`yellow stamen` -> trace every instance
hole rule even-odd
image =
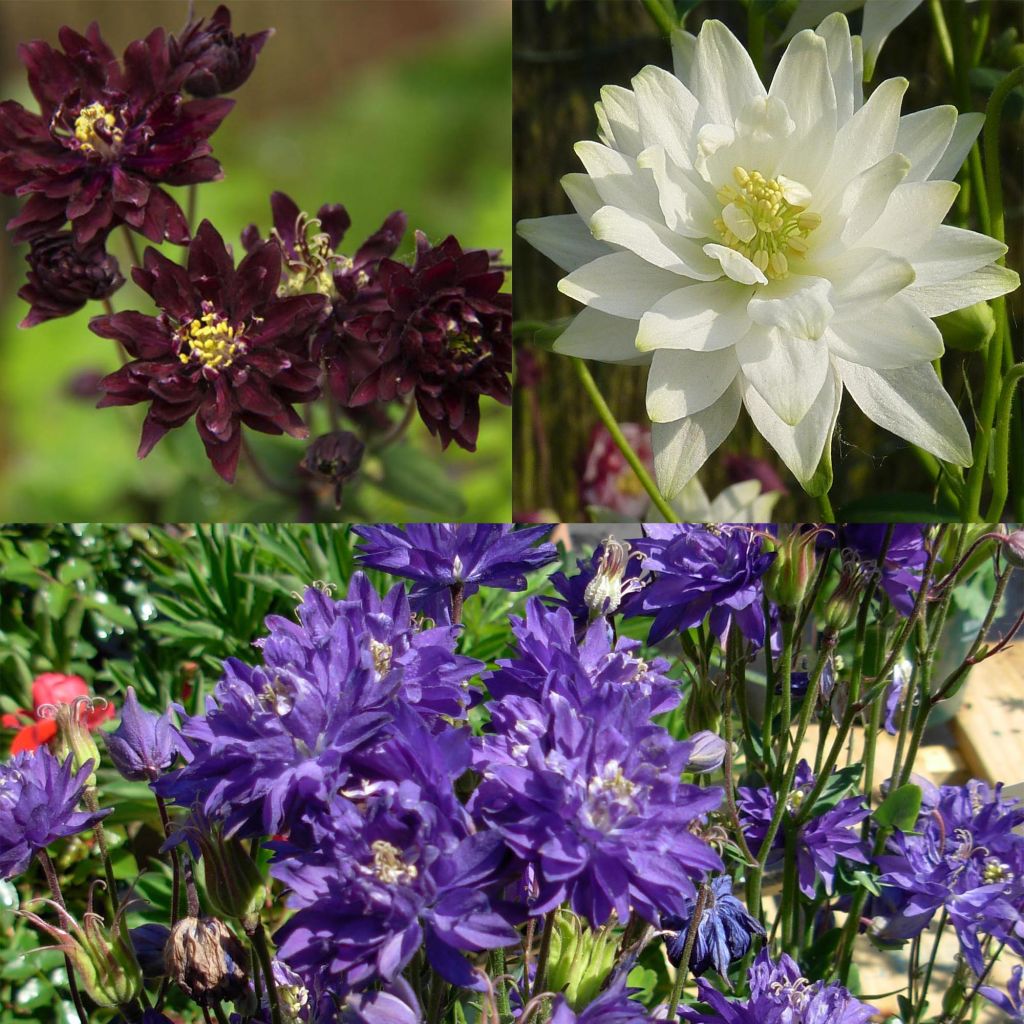
[[[405,863],[401,858],[400,851],[392,844],[384,840],[376,840],[370,845],[373,853],[373,874],[381,881],[387,884],[403,883],[412,881],[417,877],[418,871],[415,865]]]
[[[179,352],[179,359],[185,365],[194,357],[206,368],[218,372],[230,366],[238,354],[246,350],[241,327],[236,327],[215,312],[207,311],[183,326],[178,333],[179,340],[188,347]]]
[[[110,145],[104,137],[99,134],[98,128],[102,127],[113,143],[120,143],[123,138],[123,132],[115,126],[117,118],[98,101],[82,108],[76,118],[74,126],[74,135],[80,144],[80,150],[86,153],[103,152],[108,150]]]

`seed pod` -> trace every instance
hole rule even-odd
[[[248,991],[249,959],[245,948],[230,929],[219,919],[211,917],[187,917],[178,921],[170,932],[164,951],[165,966],[168,974],[188,997],[202,1001],[232,1001],[243,997]]]

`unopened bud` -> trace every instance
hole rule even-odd
[[[795,609],[799,607],[814,576],[816,565],[815,534],[811,532],[799,532],[795,530],[789,533],[779,545],[775,559],[765,575],[765,590],[769,599],[784,609]]]
[[[1008,533],[1002,541],[1002,553],[1010,565],[1018,569],[1024,569],[1024,529],[1019,528]]]
[[[245,948],[231,930],[219,919],[211,917],[185,917],[175,924],[165,946],[164,957],[167,973],[189,998],[201,1001],[232,1001],[243,998],[248,992],[249,959]]]
[[[619,938],[610,927],[593,930],[586,927],[575,914],[567,910],[559,910],[552,933],[547,975],[549,989],[563,993],[568,1004],[575,1010],[581,1009],[597,996],[615,961]]]
[[[222,823],[194,817],[185,828],[189,838],[195,841],[201,850],[200,864],[205,888],[211,908],[220,916],[240,922],[247,931],[256,924],[259,910],[266,898],[266,889],[261,873],[240,839],[224,837]]]
[[[691,735],[707,730],[714,732],[718,728],[722,712],[720,692],[714,681],[707,679],[696,679],[690,686],[689,695],[684,714],[685,724]]]
[[[96,743],[88,727],[88,714],[102,698],[91,699],[82,695],[69,703],[42,706],[38,710],[39,716],[55,719],[57,731],[52,750],[61,762],[65,761],[69,754],[73,757],[73,766],[76,772],[81,770],[85,765],[91,763],[91,770],[86,784],[90,789],[96,785],[96,769],[100,762],[100,754]]]
[[[687,742],[691,744],[691,750],[685,767],[685,771],[698,774],[712,772],[722,767],[728,750],[728,746],[725,740],[715,733],[707,730],[703,730],[690,736]]]
[[[970,306],[937,317],[935,321],[940,330],[946,347],[967,351],[977,351],[987,343],[995,331],[995,321],[993,313],[987,302],[982,301]]]

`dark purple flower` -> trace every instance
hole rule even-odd
[[[919,524],[894,524],[892,534],[881,568],[880,586],[888,596],[894,608],[903,615],[909,615],[913,608],[921,583],[922,572],[928,560],[926,527]],[[840,550],[844,565],[865,573],[875,573],[890,524],[846,524],[837,527],[835,536],[828,530],[820,532],[818,542],[821,547],[835,546]]]
[[[479,989],[482,985],[462,953],[515,944],[520,936],[490,898],[503,879],[507,854],[499,834],[477,831],[453,791],[454,782],[469,766],[468,733],[449,732],[436,737],[407,709],[398,711],[396,732],[361,759],[358,783],[344,787],[323,814],[305,822],[285,843],[275,843],[271,872],[288,887],[293,914],[275,936],[281,956],[302,975],[324,972],[349,991],[376,981],[393,982],[422,945],[432,967],[452,984]],[[397,779],[381,778],[384,771]]]
[[[577,559],[577,573],[571,577],[562,572],[552,574],[549,581],[561,598],[549,600],[552,605],[568,607],[579,629],[584,629],[594,618],[625,611],[637,602],[636,595],[648,581],[642,577],[642,553],[632,550],[629,542],[607,537],[594,551],[589,560]]]
[[[307,355],[309,333],[322,314],[324,300],[318,296],[277,297],[277,284],[281,270],[279,246],[268,243],[251,252],[237,267],[217,230],[204,220],[189,247],[187,270],[148,248],[143,269],[135,268],[133,278],[163,311],[157,318],[133,311],[95,318],[89,324],[94,334],[119,341],[134,359],[104,379],[100,407],[151,402],[143,427],[139,458],[145,457],[165,434],[195,416],[197,428],[215,471],[227,481],[233,481],[241,448],[243,425],[265,433],[306,437],[309,431],[291,404],[311,401],[319,395],[318,370]]]
[[[679,781],[691,748],[650,722],[650,702],[610,691],[602,703],[592,702],[587,715],[561,694],[550,692],[542,702],[516,696],[490,705],[493,734],[484,737],[475,764],[483,779],[470,802],[472,812],[500,835],[519,860],[533,869],[537,892],[529,913],[539,916],[566,901],[595,928],[606,922],[613,911],[624,921],[631,911],[656,924],[663,913],[681,916],[695,892],[693,880],[722,866],[717,854],[690,830],[721,803],[722,790],[694,786]]]
[[[652,1024],[653,1019],[643,1004],[630,997],[635,990],[626,989],[626,976],[620,973],[598,997],[577,1013],[573,1011],[564,996],[560,995],[555,1000],[549,1024]]]
[[[207,98],[234,91],[248,79],[253,70],[256,58],[266,41],[273,33],[273,29],[265,30],[252,35],[235,35],[231,30],[231,13],[225,5],[219,5],[209,19],[192,19],[179,36],[170,36],[169,45],[171,66],[192,65],[183,86],[192,95]]]
[[[767,949],[761,949],[749,972],[750,995],[746,1000],[730,999],[702,979],[698,981],[698,999],[710,1007],[710,1013],[691,1007],[681,1007],[680,1014],[682,1018],[695,1024],[866,1024],[877,1011],[875,1007],[861,1002],[837,982],[809,981],[802,976],[796,963],[784,953],[776,963],[770,959]]]
[[[900,939],[921,933],[939,908],[945,908],[960,940],[961,948],[971,968],[982,973],[984,936],[992,935],[1018,953],[1024,952],[1024,837],[1015,831],[1024,823],[1024,805],[1002,797],[1000,785],[993,788],[975,779],[960,787],[942,786],[937,805],[923,810],[912,833],[896,832],[890,837],[885,854],[878,859],[884,896],[889,899],[876,926],[882,933]]]
[[[448,627],[416,631],[403,587],[397,586],[381,599],[361,573],[351,578],[348,599],[336,602],[315,588],[308,589],[298,610],[299,624],[273,615],[266,621],[271,634],[259,643],[265,664],[256,668],[228,658],[224,675],[207,702],[205,715],[187,720],[182,730],[191,750],[191,763],[156,782],[157,791],[190,808],[197,803],[210,818],[224,820],[228,834],[274,835],[326,803],[346,780],[354,753],[385,734],[399,699],[434,724],[440,715],[461,716],[468,700],[464,682],[482,667],[476,661],[454,655],[455,629]]]
[[[551,691],[567,697],[584,712],[595,702],[601,703],[609,694],[625,693],[648,701],[651,715],[675,709],[681,698],[679,683],[668,676],[669,664],[665,659],[657,658],[649,662],[639,656],[640,643],[626,638],[614,640],[603,621],[594,622],[580,638],[567,609],[548,609],[538,597],[527,600],[524,618],[512,617],[512,630],[518,643],[515,658],[498,660],[497,669],[484,678],[492,698],[527,697],[542,702]]]
[[[313,476],[332,485],[335,506],[340,508],[343,488],[359,471],[366,445],[351,431],[337,430],[317,437],[308,447],[301,463],[302,467]]]
[[[762,577],[775,558],[774,552],[765,552],[762,538],[750,527],[732,526],[675,525],[671,526],[646,525],[646,538],[632,542],[633,546],[644,553],[643,568],[655,574],[630,609],[630,614],[655,614],[648,642],[656,643],[674,631],[682,631],[701,624],[708,616],[711,629],[716,636],[723,637],[734,622],[751,645],[763,646],[765,637]]]
[[[62,764],[48,749],[44,747],[35,751],[18,753],[0,767],[0,878],[8,879],[25,871],[34,855],[55,841],[87,830],[109,813],[110,809],[87,813],[75,811],[94,765],[89,760],[76,774],[73,770],[73,755],[69,754]]]
[[[747,954],[755,935],[765,935],[764,928],[747,910],[743,903],[732,894],[732,877],[721,874],[710,882],[705,906],[697,928],[697,933],[690,959],[690,968],[696,976],[701,976],[713,967],[723,979],[728,976],[729,965]],[[688,901],[687,914],[663,920],[664,927],[675,930],[676,934],[667,938],[668,957],[677,968],[681,961],[695,905],[695,901]]]
[[[387,258],[381,262],[376,275],[387,305],[381,311],[355,318],[347,326],[348,333],[377,347],[381,366],[355,387],[349,403],[356,406],[375,401],[388,401],[412,395],[425,426],[447,447],[452,441],[469,451],[475,450],[479,424],[479,397],[489,396],[506,405],[511,403],[512,344],[511,339],[511,294],[501,293],[505,272],[495,267],[491,251],[463,249],[453,235],[432,247],[424,234],[416,232],[416,259],[411,267]]]
[[[868,860],[861,841],[859,824],[871,813],[860,797],[849,797],[840,800],[823,813],[811,817],[800,826],[796,839],[798,882],[800,891],[809,898],[814,898],[818,879],[822,880],[827,893],[832,894],[838,858],[867,864]],[[758,855],[776,807],[776,796],[770,787],[757,788],[739,787],[737,802],[746,837],[752,851]],[[787,815],[795,817],[815,782],[815,777],[806,761],[800,761],[792,790],[787,797]],[[775,838],[769,863],[778,862],[782,857],[785,822]]]
[[[101,238],[80,248],[69,231],[33,238],[30,251],[26,256],[29,267],[26,283],[17,294],[32,307],[19,325],[25,329],[55,318],[67,316],[79,310],[89,301],[107,298],[119,289],[124,282],[116,258],[107,253]]]
[[[150,979],[162,979],[166,974],[163,952],[171,931],[166,925],[155,923],[147,923],[129,930],[131,946],[145,978]]]
[[[219,179],[223,174],[207,140],[233,106],[233,101],[220,99],[183,100],[180,90],[191,66],[172,67],[163,29],[155,29],[146,39],[129,44],[120,64],[93,23],[84,36],[65,26],[59,32],[63,53],[38,40],[18,48],[41,113],[32,113],[13,100],[0,104],[0,192],[30,197],[19,215],[8,224],[18,242],[51,233],[69,220],[77,244],[84,245],[124,223],[154,242],[186,243],[190,232],[182,210],[160,185],[182,186]]]
[[[449,621],[451,613],[451,590],[460,586],[462,599],[471,596],[482,586],[518,591],[526,588],[526,574],[555,560],[558,552],[551,543],[536,544],[551,532],[550,525],[519,529],[509,524],[436,524],[378,525],[354,526],[352,531],[362,539],[357,559],[363,565],[415,581],[410,596],[413,608],[439,621]]]
[[[108,752],[114,765],[123,778],[133,781],[152,781],[172,766],[179,754],[187,752],[186,744],[171,720],[169,711],[159,716],[141,708],[133,687],[129,686],[117,729],[104,735]]]

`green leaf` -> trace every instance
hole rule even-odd
[[[866,889],[873,895],[877,897],[881,894],[876,878],[868,872],[863,870],[858,870],[853,873],[853,877],[862,887]]]
[[[859,762],[834,772],[824,786],[810,814],[811,817],[819,816],[836,805],[839,801],[859,787],[859,783],[863,768]]]
[[[873,816],[880,826],[894,828],[904,832],[911,831],[915,825],[920,812],[923,794],[920,787],[911,782],[890,792],[874,812]]]
[[[462,498],[438,463],[410,446],[400,445],[385,450],[378,455],[383,469],[383,478],[376,482],[378,487],[386,493],[421,509],[457,519],[464,514],[465,506]]]
[[[903,492],[880,494],[846,503],[842,507],[843,521],[872,522],[922,523],[935,522],[958,522],[962,518],[958,512],[940,500],[937,504],[927,495]]]

